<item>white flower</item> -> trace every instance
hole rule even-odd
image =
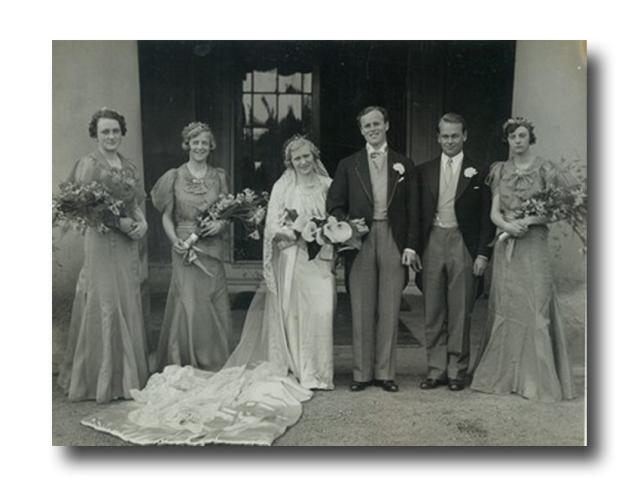
[[[341,221],[337,221],[335,218],[329,217],[327,224],[324,225],[323,229],[324,235],[330,242],[334,243],[343,243],[351,238],[353,234],[353,230],[350,225],[346,222]]]
[[[403,165],[400,163],[395,163],[392,168],[395,171],[401,176],[405,173],[405,169]]]
[[[251,202],[255,200],[257,196],[256,195],[254,191],[248,188],[245,188],[242,193],[243,194],[245,199],[247,202]]]
[[[358,234],[363,234],[368,233],[369,229],[365,222],[364,218],[359,218],[355,219],[352,219],[350,222],[353,227]]]
[[[297,233],[302,233],[302,232],[311,220],[311,217],[310,217],[306,215],[299,215],[295,220],[292,225],[293,230],[299,232]]]
[[[301,236],[305,241],[310,242],[314,241],[316,237],[316,233],[318,232],[318,226],[313,221],[309,220],[301,232]]]
[[[470,178],[474,176],[478,173],[476,169],[473,167],[467,167],[464,171],[464,175],[466,178]]]
[[[327,240],[323,237],[322,233],[321,228],[318,228],[318,231],[316,231],[315,236],[315,241],[318,245],[322,246],[326,244],[327,244]]]
[[[251,217],[250,217],[249,221],[255,224],[260,224],[263,220],[265,216],[266,212],[266,210],[262,207],[258,207],[255,211]]]

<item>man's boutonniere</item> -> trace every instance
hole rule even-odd
[[[464,170],[464,175],[466,178],[470,178],[474,176],[478,173],[476,169],[473,167],[469,167]]]
[[[405,167],[400,163],[397,163],[393,164],[392,169],[398,173],[399,177],[398,181],[396,182],[401,182],[404,178],[405,171]]]

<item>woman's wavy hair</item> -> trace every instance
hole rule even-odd
[[[116,111],[105,107],[98,110],[93,114],[89,124],[89,134],[91,138],[97,138],[97,126],[99,119],[103,118],[106,119],[111,119],[117,121],[120,127],[121,132],[123,136],[126,135],[127,130],[125,117]]]
[[[208,124],[202,122],[194,121],[185,126],[182,132],[182,142],[181,146],[183,150],[188,151],[190,150],[189,144],[192,139],[198,136],[203,133],[208,133],[210,137],[211,149],[212,151],[216,145],[215,137],[211,129]]]
[[[530,139],[529,138],[529,142],[532,146],[536,142],[537,138],[534,132],[535,127],[533,123],[527,119],[523,117],[517,117],[508,119],[504,124],[502,128],[503,132],[503,141],[508,144],[508,138],[510,134],[520,127],[524,127],[528,130]]]

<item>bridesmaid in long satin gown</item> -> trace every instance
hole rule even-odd
[[[226,444],[269,445],[287,429],[298,421],[302,414],[302,403],[313,396],[313,389],[333,390],[333,358],[332,323],[335,304],[335,281],[333,271],[333,248],[326,244],[315,259],[309,260],[305,243],[295,239],[281,224],[283,209],[295,209],[300,215],[324,217],[326,195],[330,182],[316,147],[307,139],[297,135],[285,145],[285,172],[271,190],[265,230],[263,259],[264,281],[257,291],[246,317],[240,342],[222,370],[215,372],[203,371],[190,366],[168,366],[151,377],[145,389],[135,393],[135,401],[108,408],[82,420],[84,425],[113,434],[136,444],[179,444],[183,445]],[[165,325],[186,325],[184,320],[166,320]],[[202,296],[203,313],[209,308],[206,296]],[[198,268],[190,268],[200,278],[204,274]],[[178,259],[179,271],[183,271],[184,264]],[[175,306],[185,305],[180,300]]]
[[[210,166],[207,162],[210,154],[215,148],[215,137],[208,125],[200,122],[192,122],[183,129],[183,148],[189,155],[188,161],[175,169],[171,169],[158,180],[151,192],[153,204],[162,214],[162,221],[165,232],[172,244],[172,274],[157,352],[156,370],[161,371],[167,364],[190,365],[198,369],[217,371],[223,366],[229,356],[229,341],[231,330],[231,311],[223,261],[228,258],[227,244],[223,223],[215,222],[208,226],[196,244],[198,263],[186,264],[183,259],[185,251],[185,240],[198,228],[197,217],[221,195],[228,193],[227,175],[223,169]]]
[[[97,150],[81,158],[74,167],[70,180],[79,183],[99,182],[106,186],[112,195],[124,202],[129,217],[120,219],[120,227],[103,234],[92,228],[87,229],[84,240],[84,262],[78,278],[65,357],[61,365],[58,382],[71,400],[95,399],[99,404],[118,398],[131,398],[130,390],[143,387],[148,377],[147,355],[140,290],[141,270],[138,241],[146,232],[147,224],[140,206],[145,198],[137,168],[117,151],[127,130],[124,117],[115,111],[103,108],[93,115],[89,128],[90,137],[97,139]]]
[[[471,388],[482,392],[500,394],[516,393],[526,398],[544,401],[555,401],[574,398],[571,369],[562,319],[556,299],[551,269],[551,261],[547,244],[548,232],[547,221],[539,217],[516,218],[515,214],[522,202],[549,185],[557,185],[562,183],[553,164],[531,153],[530,145],[536,142],[532,124],[525,118],[508,119],[503,128],[504,135],[510,146],[511,156],[509,160],[493,163],[487,181],[492,190],[493,200],[491,216],[498,229],[511,237],[496,241],[493,257],[493,273],[488,316],[489,338],[474,375]]]

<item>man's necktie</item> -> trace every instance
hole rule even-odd
[[[445,168],[445,183],[447,187],[451,187],[454,178],[453,163],[453,159],[449,158],[447,161]]]
[[[382,159],[383,152],[377,151],[372,151],[370,154],[371,159],[376,169],[379,170],[381,169]]]

